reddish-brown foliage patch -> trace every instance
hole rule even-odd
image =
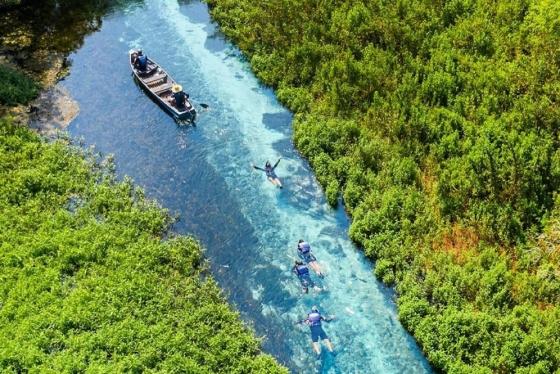
[[[471,228],[463,227],[458,224],[454,224],[451,228],[445,231],[440,237],[435,239],[432,245],[434,250],[444,251],[452,255],[456,263],[460,264],[464,264],[467,258],[466,254],[471,251],[477,248],[480,241],[480,239],[476,232]]]

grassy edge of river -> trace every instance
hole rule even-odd
[[[0,370],[16,372],[32,370],[55,371],[82,371],[91,369],[104,371],[153,370],[157,371],[287,373],[271,356],[261,352],[258,339],[227,302],[208,272],[202,256],[203,250],[195,239],[168,232],[171,219],[168,213],[155,202],[146,199],[142,191],[129,180],[117,183],[111,162],[82,149],[57,132],[65,127],[77,113],[75,105],[65,93],[56,90],[55,83],[67,73],[66,55],[73,49],[61,50],[48,41],[48,36],[33,32],[26,23],[18,24],[2,15],[6,27],[0,35],[0,68],[10,81],[5,85],[0,110],[0,160],[2,180],[0,205],[1,247]],[[93,28],[87,16],[69,28],[78,32],[77,41],[70,43],[74,49],[81,45],[84,35],[99,29],[102,15],[96,13]],[[48,141],[30,132],[29,126],[52,139]],[[39,39],[43,47],[29,49]],[[34,59],[34,66],[24,63]],[[32,126],[33,117],[40,122]]]
[[[375,273],[385,283],[396,286],[399,317],[406,329],[415,337],[431,364],[438,370],[454,372],[501,372],[544,373],[560,371],[560,247],[557,240],[560,232],[560,196],[555,183],[560,157],[555,126],[558,79],[557,21],[560,8],[550,1],[497,3],[451,1],[445,6],[411,1],[319,3],[302,0],[257,3],[241,0],[208,0],[212,15],[225,35],[240,47],[260,81],[274,88],[279,99],[294,112],[294,140],[296,147],[309,161],[331,204],[335,205],[342,194],[352,222],[350,237],[376,262]],[[503,78],[500,86],[486,76]],[[485,99],[473,105],[477,92]],[[550,143],[531,142],[544,136]],[[455,141],[455,149],[445,148]],[[497,102],[510,106],[491,106]]]

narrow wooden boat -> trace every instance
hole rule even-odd
[[[153,99],[177,120],[185,120],[190,122],[194,122],[196,118],[196,110],[188,98],[185,101],[185,105],[179,108],[175,103],[172,89],[177,83],[153,60],[148,57],[148,64],[146,69],[142,71],[138,69],[134,66],[134,62],[138,54],[138,50],[134,49],[129,51],[129,62],[133,73],[142,87],[151,95]]]

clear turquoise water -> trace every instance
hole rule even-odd
[[[392,292],[377,281],[372,274],[373,266],[347,238],[348,220],[342,209],[334,210],[328,207],[308,164],[294,150],[291,140],[291,114],[277,102],[271,90],[259,84],[238,51],[218,33],[203,3],[148,0],[141,6],[136,5],[105,18],[101,30],[87,38],[83,47],[71,56],[73,63],[70,76],[62,83],[79,103],[80,113],[68,130],[104,154],[114,153],[118,175],[129,175],[154,198],[180,218],[173,228],[178,232],[195,234],[206,247],[213,274],[244,318],[263,339],[263,347],[295,372],[346,373],[423,373],[432,371],[414,341],[398,323]],[[142,92],[132,79],[127,61],[127,51],[133,47],[141,47],[183,85],[195,103],[208,103],[209,111],[200,111],[197,127],[180,127]],[[302,296],[297,279],[290,272],[296,244],[301,237],[309,240],[327,275],[321,282],[327,291]],[[308,329],[293,323],[303,317],[313,304],[327,314],[336,315],[336,320],[324,327],[337,348],[334,355],[325,351],[317,358],[311,350]],[[261,173],[250,169],[250,163],[263,164],[268,159],[274,162],[279,157],[283,157],[277,171],[286,186],[283,190],[275,189]]]

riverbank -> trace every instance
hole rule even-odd
[[[129,181],[115,182],[110,168],[63,141],[46,143],[27,129],[0,118],[0,176],[2,180],[0,210],[1,271],[0,348],[0,371],[54,371],[59,372],[95,370],[105,372],[137,371],[286,373],[270,356],[260,353],[259,343],[231,309],[206,271],[200,245],[192,238],[172,235],[169,231],[170,216],[154,202],[143,198],[143,192]]]
[[[79,113],[79,107],[64,88],[56,85],[57,81],[41,82],[29,77],[13,64],[0,64],[0,77],[4,85],[0,91],[0,117],[9,117],[15,123],[32,128],[41,135],[54,139],[60,131],[64,131],[70,123]],[[48,74],[59,75],[62,71],[59,67],[49,69]]]
[[[392,292],[371,276],[372,265],[347,237],[348,220],[343,211],[329,208],[308,164],[293,148],[291,126],[292,114],[276,100],[273,92],[259,83],[238,50],[221,35],[209,16],[207,6],[199,1],[183,2],[146,0],[142,6],[115,13],[105,19],[101,30],[88,37],[82,48],[72,55],[71,73],[63,84],[80,104],[80,114],[68,129],[73,137],[105,154],[114,154],[118,176],[130,175],[148,194],[182,218],[173,225],[177,232],[194,234],[207,248],[206,255],[211,261],[212,273],[232,304],[263,339],[263,349],[295,372],[431,373],[430,368],[415,343],[398,322]],[[140,46],[178,81],[184,84],[194,102],[210,102],[210,109],[202,113],[195,127],[179,127],[132,81],[125,52]],[[302,237],[311,242],[327,277],[315,281],[325,286],[326,292],[302,294],[297,279],[290,271],[297,241]],[[305,316],[315,304],[327,315],[336,314],[338,318],[325,328],[335,346],[336,354],[312,355],[308,328],[293,324]],[[274,161],[281,157],[277,173],[285,184],[283,189],[274,188],[264,176],[250,167],[251,163],[262,164],[268,159]],[[88,79],[100,70],[105,72],[97,79]],[[99,56],[97,66],[89,62]]]
[[[557,127],[559,72],[557,21],[560,17],[560,8],[552,2],[498,4],[488,2],[436,4],[360,2],[320,5],[302,0],[289,3],[211,0],[212,13],[225,35],[233,39],[245,54],[258,78],[275,89],[279,99],[294,111],[294,142],[313,167],[330,203],[336,206],[341,196],[352,219],[349,235],[376,262],[375,275],[397,289],[400,320],[419,342],[431,363],[439,370],[454,372],[553,372],[560,367],[559,312],[560,299],[559,246],[553,243],[544,251],[537,234],[555,232],[559,214],[560,156]]]
[[[38,37],[15,27],[8,35],[0,33],[0,69],[4,86],[0,93],[0,116],[9,116],[13,122],[30,127],[42,135],[54,138],[59,131],[64,131],[79,112],[79,107],[63,88],[55,85],[68,73],[68,62],[63,52],[55,50],[53,46],[48,44],[41,50],[31,47],[30,42]],[[2,27],[2,33],[7,31]],[[2,20],[6,21],[6,15]]]
[[[39,2],[17,1],[5,2],[0,5],[0,65],[8,69],[13,69],[34,81],[36,86],[42,90],[40,97],[33,100],[36,95],[31,95],[15,103],[0,97],[0,115],[10,115],[14,121],[25,125],[31,121],[33,127],[44,135],[53,136],[59,130],[64,130],[80,110],[74,101],[62,90],[53,86],[66,75],[71,62],[66,57],[81,45],[85,37],[101,27],[103,17],[123,5],[110,0],[77,2],[71,3],[48,0]],[[13,88],[18,89],[17,85]]]
[[[101,16],[97,10],[82,13],[88,2],[80,2],[77,9],[50,9],[48,0],[29,15],[26,9],[11,8],[1,16],[0,45],[1,62],[17,78],[13,89],[23,92],[14,103],[6,101],[0,112],[0,157],[3,200],[0,204],[0,217],[2,252],[0,313],[0,371],[147,371],[287,373],[271,356],[260,353],[260,342],[227,303],[208,272],[202,256],[203,249],[193,238],[174,235],[168,230],[172,220],[165,210],[143,197],[143,192],[129,181],[117,183],[109,162],[100,160],[73,145],[68,139],[57,139],[57,132],[64,129],[79,112],[78,106],[65,89],[54,84],[67,72],[66,54],[82,42],[84,35],[99,28]],[[52,139],[47,143],[28,130],[27,126]],[[57,33],[62,25],[76,34]],[[29,101],[36,93],[33,87],[42,88],[37,98]],[[58,51],[62,39],[64,52]],[[49,30],[50,34],[42,34],[39,30]],[[7,90],[11,98],[14,90]]]

